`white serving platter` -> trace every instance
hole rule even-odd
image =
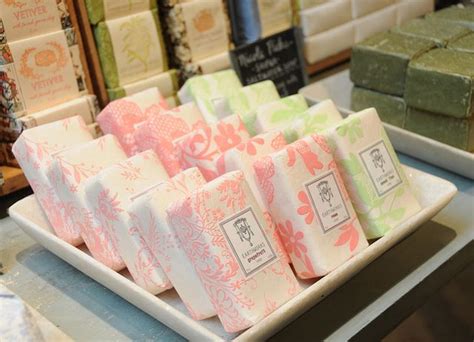
[[[188,339],[193,340],[261,340],[271,336],[309,309],[402,239],[431,218],[450,202],[457,190],[454,184],[440,178],[418,170],[404,166],[412,187],[422,207],[421,211],[373,243],[365,250],[326,276],[315,282],[301,282],[305,290],[254,326],[238,334],[227,334],[217,318],[208,319],[203,321],[194,321],[188,314],[183,304],[174,290],[169,290],[157,296],[153,296],[132,282],[128,273],[116,273],[92,258],[85,247],[76,248],[59,239],[54,234],[33,195],[16,202],[8,211],[13,220],[29,235],[45,248],[112,291]]]
[[[395,149],[400,152],[461,175],[474,180],[474,154],[417,134],[389,124],[384,123],[386,131]],[[351,109],[351,93],[353,85],[349,76],[349,70],[344,70],[311,85],[301,88],[300,93],[311,103],[317,103],[328,98],[332,99],[343,115],[346,116],[352,113]]]

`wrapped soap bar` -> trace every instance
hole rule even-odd
[[[266,0],[257,0],[258,10],[262,34],[262,37],[267,37],[274,34],[291,28],[293,23],[292,20],[293,13],[292,12],[292,0],[274,0],[270,1]]]
[[[385,32],[376,35],[354,46],[352,50],[350,77],[352,81],[355,85],[392,95],[403,96],[405,88],[405,77],[407,70],[409,61],[416,58],[431,49],[435,47],[433,42],[423,39],[394,33]]]
[[[474,151],[474,118],[461,119],[439,114],[432,113],[409,107],[407,111],[407,115],[405,129],[441,142],[466,151]]]
[[[349,116],[338,124],[328,129],[325,134],[336,158],[336,163],[340,170],[351,199],[367,238],[372,239],[382,236],[422,209],[411,190],[408,180],[382,125],[375,109],[370,108]]]
[[[407,72],[407,76],[405,95],[405,100],[409,106],[435,113],[461,118],[470,117],[474,111],[474,54],[461,52],[447,49],[435,49],[410,62]]]
[[[259,133],[266,132],[275,129],[285,129],[293,120],[301,115],[308,107],[305,98],[300,94],[296,94],[259,106],[256,110],[255,130]]]
[[[384,94],[359,87],[353,87],[351,95],[351,109],[354,111],[360,111],[370,107],[374,107],[379,115],[380,119],[384,122],[403,128],[405,123],[407,108],[405,100],[401,97]]]
[[[53,161],[53,154],[70,147],[90,141],[93,139],[81,117],[76,116],[70,118],[36,127],[23,131],[17,141],[13,144],[12,151],[30,185],[35,193],[37,199],[48,219],[57,236],[63,240],[75,246],[81,244],[83,240],[74,222],[69,219],[69,212],[54,190],[52,186],[51,180],[47,174],[47,170]]]
[[[168,66],[165,48],[161,32],[157,10],[146,11],[99,23],[96,27],[94,33],[103,73],[107,88],[115,88],[153,76],[167,70]]]
[[[80,234],[92,256],[97,260],[113,270],[120,270],[125,267],[106,224],[99,221],[94,213],[88,205],[85,190],[85,182],[105,168],[118,162],[126,159],[126,155],[115,137],[111,135],[106,135],[92,141],[60,151],[54,154],[53,161],[47,171],[47,175],[51,181],[53,187],[65,209],[65,216],[70,225],[74,227]]]
[[[156,2],[149,0],[131,0],[133,1],[125,0],[86,0],[85,3],[87,9],[89,22],[94,25],[102,21],[118,18],[150,10],[156,9]]]
[[[398,6],[398,4],[394,4],[356,20],[354,20],[355,34],[355,44],[370,37],[377,33],[385,31],[396,25],[396,9]],[[368,1],[362,0],[368,3],[378,3],[381,1]]]
[[[399,0],[397,11],[397,25],[400,25],[410,20],[415,18],[420,17],[430,12],[433,12],[434,8],[434,0],[419,0],[415,1],[409,0]]]
[[[153,294],[157,294],[171,288],[171,284],[162,269],[158,261],[135,225],[127,211],[132,202],[131,197],[168,178],[168,175],[154,152],[150,150],[138,154],[126,160],[104,169],[93,177],[89,178],[85,185],[85,191],[87,202],[95,217],[110,234],[119,252],[135,282],[144,289]]]
[[[318,6],[325,3],[329,1],[330,0],[296,0],[295,3],[296,9],[301,10],[302,10]]]
[[[223,161],[222,153],[250,139],[250,136],[238,115],[231,115],[212,125],[197,129],[173,141],[179,150],[179,158],[181,166],[186,169],[194,166],[198,167],[208,182],[222,173]]]
[[[256,201],[241,171],[234,171],[226,174],[206,184],[182,200],[176,202],[167,210],[169,223],[178,235],[182,246],[193,264],[226,332],[237,332],[253,325],[282,305],[298,293],[301,289],[290,267],[283,259],[279,258],[272,240],[267,234],[269,224]]]
[[[453,6],[434,12],[426,18],[429,19],[444,21],[449,21],[457,23],[467,27],[474,31],[474,8],[471,6],[465,6],[459,5],[457,6]]]
[[[326,31],[333,28],[344,24],[352,20],[352,7],[351,0],[338,0],[334,1],[330,1],[324,4],[304,10],[300,12],[300,19],[302,31],[305,37],[314,35],[315,34]]]
[[[196,62],[188,62],[183,64],[180,68],[180,80],[184,82],[188,79],[194,77],[198,75],[214,73],[232,68],[229,52],[226,51],[221,53],[208,57],[202,59]]]
[[[151,251],[156,257],[193,319],[199,320],[214,316],[216,312],[193,266],[182,247],[177,234],[168,223],[166,209],[174,202],[182,199],[205,184],[206,182],[197,168],[190,168],[161,183],[139,196],[133,198],[133,202],[129,207],[128,211],[134,225]]]
[[[363,17],[371,13],[379,11],[397,2],[399,0],[379,0],[375,1],[367,0],[351,0],[352,4],[352,11],[354,19],[358,18]]]
[[[110,102],[100,113],[96,118],[103,132],[107,134],[113,134],[118,138],[124,149],[129,156],[138,152],[138,147],[133,135],[135,131],[135,125],[144,121],[150,117],[158,115],[169,108],[165,100],[161,95],[157,88],[151,88],[121,99]]]
[[[136,127],[134,138],[140,150],[143,151],[150,149],[154,150],[163,164],[167,172],[170,176],[174,176],[181,171],[181,166],[179,158],[179,151],[173,141],[187,134],[196,129],[201,128],[206,126],[202,114],[193,101],[168,111],[163,112],[163,114],[151,117]]]
[[[458,39],[448,44],[447,48],[449,49],[456,50],[461,52],[465,52],[474,53],[474,32],[473,32]]]

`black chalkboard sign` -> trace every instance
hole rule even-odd
[[[307,84],[307,75],[305,71],[305,66],[302,54],[301,31],[297,28],[291,28],[255,42],[235,49],[230,52],[231,60],[234,68],[243,84],[247,85],[266,80],[273,80],[281,96],[286,96],[297,93],[299,89]]]

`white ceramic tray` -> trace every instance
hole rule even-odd
[[[393,145],[396,150],[403,153],[448,170],[474,180],[474,153],[470,153],[420,135],[389,124],[384,124],[387,133]],[[353,85],[349,77],[349,70],[344,70],[311,85],[305,87],[300,90],[300,93],[305,96],[308,102],[312,103],[316,103],[328,98],[331,98],[339,108],[343,115],[348,115],[352,113],[351,109],[351,93]]]
[[[55,236],[33,195],[18,202],[9,209],[9,214],[18,225],[29,235],[44,247],[79,270],[188,339],[195,340],[258,340],[267,338],[278,331],[321,300],[363,268],[421,225],[430,219],[451,201],[457,190],[452,183],[432,175],[405,166],[406,173],[423,209],[417,214],[372,244],[365,250],[326,276],[316,282],[303,282],[304,291],[251,328],[239,334],[226,334],[217,318],[208,319],[203,321],[195,321],[189,317],[184,306],[174,290],[170,290],[157,296],[153,296],[133,283],[128,274],[114,272],[92,258],[85,247],[77,248],[66,243]]]

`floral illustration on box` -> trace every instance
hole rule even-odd
[[[280,107],[272,112],[270,121],[273,123],[278,123],[283,121],[286,122],[291,122],[303,112],[307,109],[306,103],[297,96],[288,96],[290,97],[283,98],[279,100]]]
[[[311,175],[315,175],[315,170],[322,169],[323,165],[319,160],[318,155],[312,151],[308,143],[303,140],[299,140],[289,145],[288,145],[286,149],[288,158],[287,165],[291,167],[295,165],[297,156],[301,157],[307,170]]]
[[[271,156],[265,156],[253,163],[254,169],[256,176],[258,184],[259,182],[260,187],[264,193],[267,204],[271,205],[273,201],[274,195],[274,187],[271,179],[275,174],[275,167],[272,160]]]
[[[334,245],[337,246],[342,246],[348,243],[350,252],[352,252],[356,249],[359,242],[359,234],[355,226],[354,227],[354,222],[357,218],[355,216],[351,221],[340,228],[342,232],[338,238]]]
[[[303,129],[302,134],[305,135],[311,134],[316,132],[320,132],[328,127],[328,122],[329,116],[325,113],[318,113],[317,115],[313,115],[305,114],[302,116],[303,124]]]
[[[51,41],[46,43],[46,47],[40,50],[34,47],[25,49],[20,59],[20,67],[19,72],[27,78],[37,80],[59,71],[67,65],[69,56],[65,51],[63,46],[56,42]]]
[[[0,92],[1,114],[11,114],[20,112],[25,109],[23,103],[21,102],[19,89],[17,87],[15,79],[11,77],[7,71],[0,71]]]
[[[257,151],[257,145],[263,145],[265,142],[263,138],[257,136],[247,141],[236,146],[237,150],[244,152],[245,152],[249,155],[252,156],[256,155]]]
[[[363,130],[361,126],[361,122],[360,118],[350,118],[352,119],[346,121],[345,123],[340,125],[337,129],[337,132],[339,136],[344,137],[348,137],[350,143],[353,144],[360,138],[363,138]]]
[[[9,7],[15,7],[20,9],[27,5],[27,3],[26,1],[12,0],[3,0],[4,4]]]
[[[127,54],[129,63],[136,61],[140,63],[143,67],[145,73],[148,71],[150,60],[150,56],[153,50],[157,48],[153,43],[152,33],[150,32],[150,28],[145,25],[145,22],[138,17],[132,16],[128,21],[120,25],[120,30],[125,32],[123,38],[124,46],[123,51]],[[138,39],[135,37],[141,37]]]
[[[199,11],[193,19],[193,24],[196,30],[199,32],[203,33],[208,31],[215,27],[215,20],[214,15],[212,10],[208,9],[204,9],[200,11]]]

